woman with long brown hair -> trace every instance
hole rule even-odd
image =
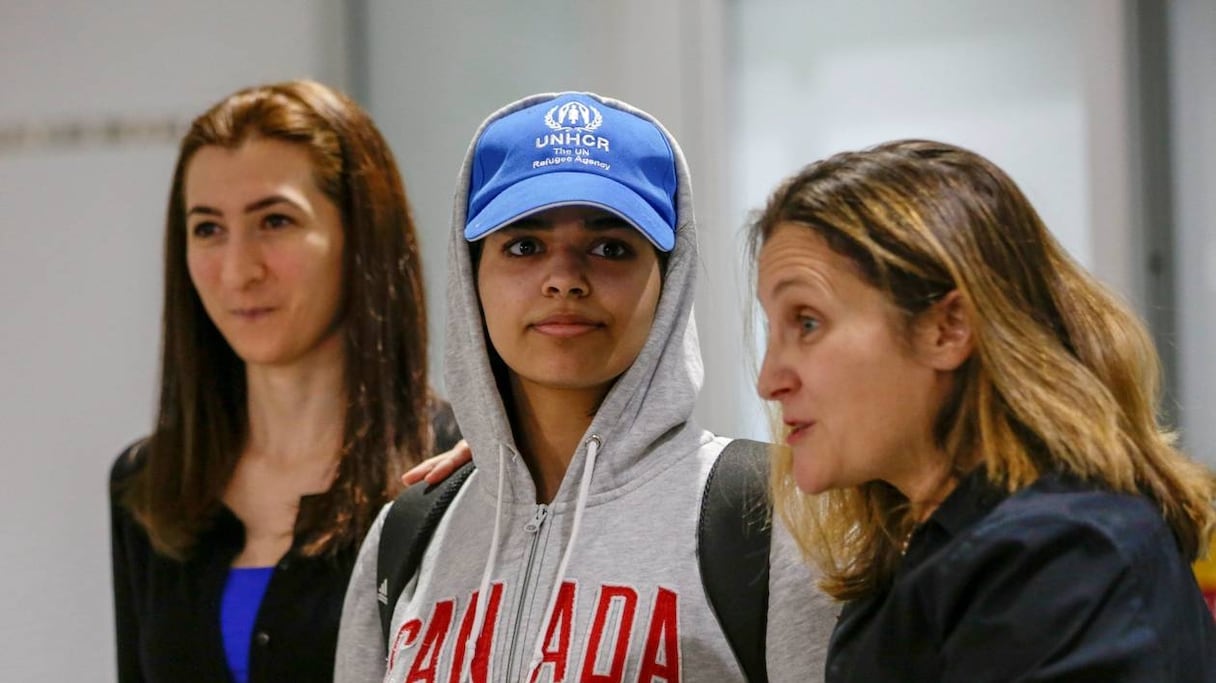
[[[929,141],[899,141],[813,163],[778,187],[752,227],[759,299],[768,320],[767,347],[759,381],[761,395],[780,404],[789,449],[778,456],[773,471],[774,505],[823,574],[822,588],[846,602],[827,655],[827,681],[1216,681],[1216,631],[1188,567],[1216,527],[1216,484],[1210,471],[1181,454],[1157,420],[1158,359],[1142,324],[1062,250],[1016,185],[991,162],[965,149]]]
[[[390,149],[366,113],[342,94],[315,82],[296,81],[242,90],[222,100],[194,121],[179,147],[166,220],[160,407],[153,433],[120,455],[112,471],[113,560],[120,681],[330,681],[341,603],[358,546],[380,507],[397,493],[401,470],[453,439],[454,422],[445,404],[432,398],[427,384],[425,304],[418,247],[401,179]]]

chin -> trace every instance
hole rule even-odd
[[[243,345],[231,345],[235,353],[244,363],[252,365],[282,365],[289,355],[278,345],[263,344],[245,344]]]
[[[829,476],[815,467],[813,463],[799,462],[803,458],[810,458],[809,454],[800,456],[795,452],[792,470],[792,475],[797,488],[805,494],[819,494],[836,487]]]
[[[535,373],[530,373],[530,377],[535,383],[553,388],[572,389],[585,389],[598,387],[612,380],[616,376],[602,377],[604,367],[600,364],[593,367],[581,367],[577,364],[554,367],[539,368]]]

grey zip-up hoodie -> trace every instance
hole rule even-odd
[[[676,141],[663,130],[675,155],[678,188],[676,244],[668,260],[654,323],[639,356],[604,398],[551,504],[536,504],[536,489],[514,440],[511,425],[491,369],[468,242],[463,237],[474,147],[484,128],[504,115],[555,97],[551,94],[528,97],[501,109],[484,122],[475,135],[459,179],[450,240],[445,380],[461,430],[472,447],[476,469],[438,526],[415,576],[407,585],[393,611],[389,645],[383,639],[377,605],[376,563],[384,512],[365,539],[346,596],[338,643],[335,680],[340,683],[427,681],[524,681],[542,683],[561,681],[743,681],[743,674],[708,602],[697,567],[696,528],[707,475],[728,440],[703,430],[690,417],[704,376],[693,315],[695,276],[699,266],[688,171]],[[824,655],[837,610],[816,588],[787,531],[774,519],[766,648],[770,681],[822,681]],[[625,103],[595,96],[600,102],[661,124]]]

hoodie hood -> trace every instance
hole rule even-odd
[[[686,439],[694,450],[701,431],[692,423],[691,416],[704,375],[693,315],[693,305],[698,257],[688,166],[676,141],[654,117],[625,103],[590,93],[550,93],[530,96],[499,109],[480,125],[470,145],[458,179],[449,240],[448,265],[448,308],[445,359],[445,381],[462,433],[471,445],[481,485],[491,487],[502,475],[504,502],[535,504],[536,492],[528,470],[520,458],[505,405],[493,375],[468,241],[464,235],[468,215],[469,191],[477,143],[487,127],[508,114],[552,100],[578,95],[649,121],[661,131],[674,155],[676,178],[675,246],[669,252],[653,326],[636,360],[607,393],[569,467],[552,504],[557,510],[574,503],[587,452],[586,445],[593,435],[599,438],[600,447],[587,502],[593,503],[663,465],[644,456],[657,444]],[[610,140],[613,131],[603,128],[596,133]]]

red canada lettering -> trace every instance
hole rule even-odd
[[[445,600],[436,603],[425,635],[409,672],[404,679],[404,683],[435,683],[440,654],[451,624],[455,601]]]
[[[656,679],[669,683],[680,681],[680,661],[678,607],[678,596],[674,591],[659,587],[656,596],[639,671],[638,683],[653,683]]]
[[[636,590],[626,586],[615,586],[603,585],[601,589],[581,672],[581,683],[620,683],[623,679],[627,653],[629,646],[637,600]],[[611,646],[611,668],[607,674],[598,673],[596,669],[606,624],[614,602],[618,604],[620,613],[617,632]]]
[[[402,624],[393,642],[388,661],[388,671],[392,670],[397,652],[412,644],[421,630],[422,624],[421,620],[417,619],[411,619]]]
[[[500,582],[492,585],[489,600],[475,647],[472,665],[471,677],[474,683],[485,683],[488,679],[488,666],[495,626],[504,586]],[[461,678],[463,674],[467,646],[472,630],[480,592],[475,591],[472,595],[463,617],[454,649],[454,661],[450,672],[449,683],[462,683]]]
[[[565,581],[560,588],[554,609],[545,634],[541,660],[533,672],[530,680],[534,683],[547,664],[553,664],[553,675],[551,680],[555,683],[565,680],[576,597],[576,584],[571,581]]]

